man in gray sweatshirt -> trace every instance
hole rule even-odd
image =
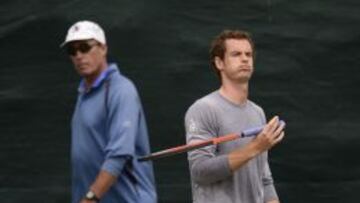
[[[220,88],[198,100],[188,109],[185,118],[186,138],[188,143],[194,143],[231,133],[240,133],[246,129],[266,124],[265,129],[255,137],[243,138],[234,141],[194,150],[188,153],[188,157],[191,176],[193,203],[279,203],[268,162],[267,151],[281,141],[284,136],[284,126],[279,123],[279,119],[276,115],[267,124],[263,109],[248,99],[248,91],[249,81],[253,72],[254,46],[249,34],[238,30],[225,30],[213,40],[210,50],[210,56],[211,64],[219,77],[221,84]]]

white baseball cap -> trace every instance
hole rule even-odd
[[[79,21],[72,25],[69,29],[65,40],[61,45],[61,47],[72,41],[93,39],[105,45],[106,43],[105,35],[103,30],[97,23],[90,21]]]

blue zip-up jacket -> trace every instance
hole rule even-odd
[[[100,75],[89,90],[85,91],[84,81],[80,82],[79,93],[71,125],[72,138],[71,149],[72,173],[72,203],[78,203],[85,195],[101,170],[105,170],[111,174],[118,177],[117,181],[105,195],[101,199],[100,203],[156,203],[156,195],[152,163],[148,162],[138,162],[137,157],[149,154],[150,150],[146,123],[141,103],[136,89],[133,83],[127,78],[120,74],[116,64],[111,64]]]

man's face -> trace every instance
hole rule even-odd
[[[106,45],[103,45],[94,40],[83,40],[71,42],[66,45],[67,51],[71,59],[78,74],[86,78],[92,78],[96,77],[102,72],[103,66],[106,62],[106,57],[107,49]]]
[[[244,39],[227,39],[225,42],[225,50],[223,61],[220,57],[216,57],[216,64],[221,73],[222,80],[229,80],[237,83],[241,83],[248,82],[253,72],[253,51],[251,45],[248,40]]]

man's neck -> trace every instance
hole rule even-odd
[[[248,82],[240,83],[233,83],[228,81],[224,81],[223,80],[222,85],[219,90],[220,94],[227,99],[233,103],[238,104],[236,105],[240,105],[245,104],[248,98]]]
[[[87,90],[91,88],[93,84],[96,80],[107,67],[107,63],[103,63],[101,67],[95,74],[84,77],[85,85],[85,86]]]

